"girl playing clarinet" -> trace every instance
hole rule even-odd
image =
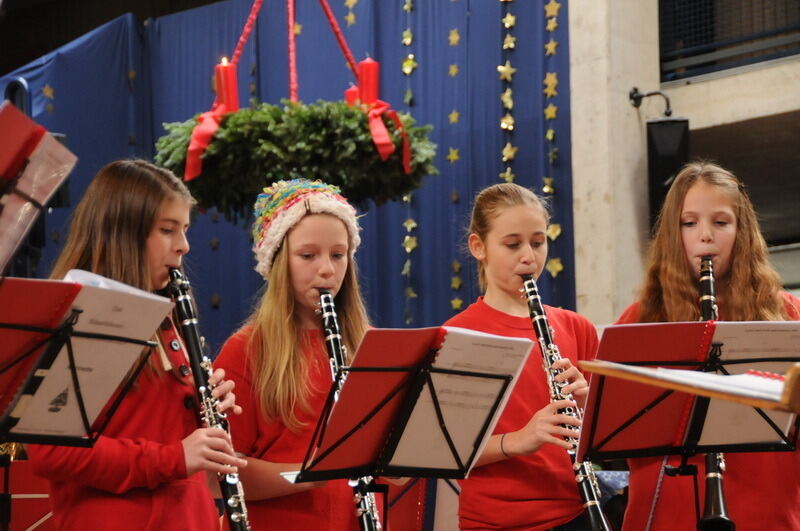
[[[240,475],[246,494],[250,521],[254,529],[309,530],[358,530],[353,493],[346,480],[291,484],[279,472],[299,470],[332,381],[319,312],[320,289],[328,289],[333,296],[344,343],[349,353],[354,353],[369,325],[359,288],[354,254],[360,242],[359,229],[355,211],[335,187],[316,181],[294,180],[278,182],[265,189],[256,201],[253,233],[256,269],[266,279],[266,288],[261,299],[243,327],[227,341],[215,362],[236,382],[239,401],[246,413],[230,421],[235,448],[247,456],[248,466]]]
[[[743,186],[732,173],[712,163],[696,162],[687,165],[677,175],[665,199],[648,255],[645,282],[640,298],[623,312],[617,323],[695,321],[701,318],[698,285],[701,257],[712,256],[719,321],[775,321],[800,319],[800,301],[782,290],[779,276],[768,262],[766,245],[752,204]],[[800,529],[800,456],[795,452],[769,452],[765,453],[725,453],[727,465],[723,478],[725,499],[729,515],[738,530],[774,529]],[[665,477],[664,465],[680,465],[680,457],[661,458],[641,458],[629,460],[630,472],[629,502],[624,520],[625,531],[654,530],[696,529],[694,482],[690,477]],[[701,455],[689,462],[698,465],[698,477],[705,477],[705,463]],[[703,481],[698,481],[699,500],[704,500]]]
[[[557,410],[577,405],[564,399],[551,402],[547,378],[542,368],[542,355],[537,346],[525,366],[489,441],[468,479],[460,481],[459,524],[461,529],[568,530],[587,529],[583,506],[568,453],[571,444],[564,439],[575,434],[562,425],[579,426],[580,421]],[[478,262],[479,280],[484,296],[444,324],[501,335],[537,339],[526,300],[521,291],[523,284],[522,275],[541,276],[547,257],[547,226],[549,218],[544,202],[531,191],[515,184],[503,183],[484,188],[475,200],[470,223],[468,241],[469,251]],[[598,342],[595,328],[588,320],[571,311],[545,306],[547,318],[553,330],[553,338],[563,357],[553,367],[563,370],[556,380],[569,382],[563,389],[564,396],[571,393],[580,401],[588,392],[587,382],[575,365],[577,360],[594,358]]]
[[[166,529],[219,530],[220,522],[205,473],[231,473],[247,463],[236,457],[225,430],[199,427],[195,401],[195,389],[182,341],[171,319],[165,319],[157,333],[158,346],[150,355],[146,366],[92,449],[33,445],[27,446],[34,472],[49,480],[49,495],[55,524],[59,530],[161,530]],[[186,236],[194,201],[184,184],[168,171],[140,160],[123,160],[110,163],[98,172],[74,212],[67,242],[54,267],[51,277],[60,279],[72,268],[84,269],[150,292],[166,288],[169,268],[179,268],[189,246]],[[223,381],[224,370],[213,374],[214,395],[220,399],[220,411],[242,412],[234,403],[233,381]]]

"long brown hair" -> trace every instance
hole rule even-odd
[[[677,175],[667,195],[658,218],[654,236],[648,252],[645,283],[640,299],[640,322],[691,321],[701,318],[698,302],[699,288],[684,249],[680,221],[685,197],[690,188],[699,182],[718,187],[730,198],[736,218],[736,235],[731,254],[731,268],[724,298],[723,318],[730,321],[751,320],[787,320],[789,316],[780,293],[781,279],[768,260],[766,243],[761,233],[755,210],[743,186],[731,172],[710,162],[700,161],[686,164]]]
[[[51,272],[51,278],[62,278],[71,268],[84,269],[147,291],[153,290],[146,254],[146,241],[153,228],[158,213],[165,200],[179,198],[193,206],[195,201],[184,184],[171,172],[142,160],[120,160],[111,163],[102,168],[93,179],[72,215],[68,238]]]
[[[303,354],[302,333],[295,318],[295,302],[292,289],[285,236],[272,264],[264,294],[245,325],[253,328],[247,346],[254,379],[254,391],[260,398],[260,407],[265,417],[270,420],[279,420],[295,432],[305,425],[295,415],[295,407],[299,406],[304,412],[310,412],[308,398],[312,390],[309,386],[309,362]],[[351,357],[370,325],[358,283],[356,261],[350,256],[342,285],[334,300],[339,318],[343,342]]]
[[[468,230],[468,234],[476,234],[484,243],[491,228],[491,222],[507,208],[518,206],[528,206],[540,210],[544,216],[546,225],[549,223],[549,214],[546,201],[530,190],[514,183],[498,183],[482,190],[475,198]],[[486,290],[486,277],[484,264],[479,259],[478,266],[479,285],[482,291]]]

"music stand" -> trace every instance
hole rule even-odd
[[[336,401],[333,388],[329,394],[301,468],[294,481],[298,482],[371,476],[431,477],[464,479],[488,440],[517,378],[534,344],[526,338],[508,338],[452,327],[409,330],[391,329],[372,329],[367,332],[351,366],[345,368],[347,378]]]
[[[578,459],[608,459],[671,455],[680,455],[686,458],[696,454],[726,452],[793,451],[796,445],[798,419],[794,413],[750,407],[733,402],[664,389],[598,374],[593,376],[586,407],[578,455]],[[711,371],[716,370],[724,374],[738,374],[752,369],[783,374],[794,362],[800,361],[800,347],[794,339],[800,332],[800,322],[704,322],[640,324],[612,326],[605,330],[599,348],[598,359],[625,364]]]

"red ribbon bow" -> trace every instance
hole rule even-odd
[[[396,111],[390,108],[390,104],[378,99],[368,112],[368,122],[372,137],[380,157],[384,161],[388,159],[395,151],[395,146],[390,134],[383,120],[384,114],[394,122],[396,128],[400,131],[403,141],[402,165],[406,174],[411,174],[411,153],[410,144],[407,133]]]

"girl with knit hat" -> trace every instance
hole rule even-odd
[[[278,182],[265,189],[256,201],[253,234],[256,269],[265,279],[266,287],[258,304],[243,326],[225,343],[214,365],[225,370],[226,376],[236,382],[237,400],[245,412],[241,415],[230,419],[234,447],[245,455],[248,466],[239,470],[247,501],[250,522],[254,529],[309,529],[358,530],[352,491],[345,480],[291,484],[279,474],[284,471],[299,470],[331,383],[330,368],[318,313],[319,291],[323,287],[333,293],[345,346],[350,354],[354,353],[369,324],[358,283],[354,254],[360,242],[359,229],[354,208],[339,193],[338,188],[317,181],[293,180]]]

